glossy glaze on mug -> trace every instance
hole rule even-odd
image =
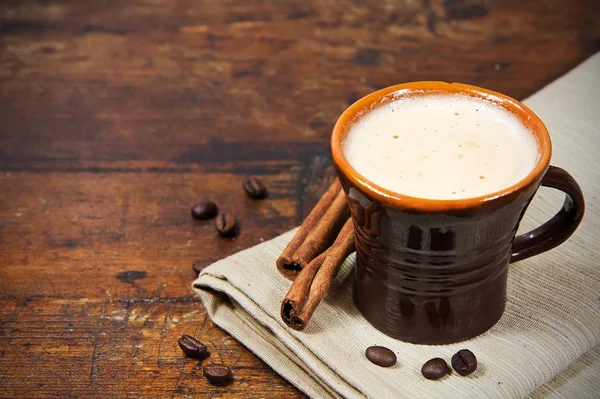
[[[345,191],[355,226],[357,254],[354,297],[357,307],[369,322],[387,335],[409,342],[424,344],[440,344],[456,342],[477,336],[492,327],[501,317],[505,308],[508,262],[531,256],[560,244],[575,230],[583,214],[583,198],[576,182],[562,169],[551,167],[549,182],[560,181],[552,186],[568,192],[563,208],[556,217],[533,232],[533,236],[519,237],[520,249],[516,252],[512,246],[521,218],[548,170],[551,151],[550,138],[541,120],[523,104],[500,94],[471,86],[438,82],[418,82],[387,88],[361,99],[342,114],[335,127],[332,137],[332,154],[339,178]],[[344,158],[340,146],[351,122],[372,108],[401,96],[412,96],[425,93],[460,93],[480,97],[504,107],[518,116],[535,135],[540,155],[534,170],[520,182],[504,190],[481,197],[456,200],[434,200],[409,197],[394,193],[367,180],[353,169]]]
[[[355,304],[370,322],[387,335],[410,342],[439,344],[458,341],[478,335],[493,326],[504,312],[507,275],[511,244],[522,212],[535,192],[536,185],[492,213],[485,205],[475,210],[459,210],[436,214],[416,212],[412,213],[385,208],[349,185],[346,179],[342,183],[348,194],[348,201],[355,224],[357,259],[355,279]],[[473,308],[484,308],[486,312],[478,313]]]

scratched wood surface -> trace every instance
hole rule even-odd
[[[278,235],[300,222],[333,175],[326,143],[337,116],[353,101],[378,88],[410,80],[450,80],[480,85],[520,98],[531,94],[600,49],[600,8],[597,1],[450,0],[346,1],[128,0],[85,1],[0,1],[0,397],[5,398],[165,398],[302,398],[302,394],[209,320],[199,299],[191,292],[192,262],[199,260],[206,264]],[[213,387],[203,379],[200,362],[184,358],[176,339],[186,332],[207,343],[213,355],[205,361],[231,365],[236,379],[227,387]],[[210,198],[240,220],[241,232],[235,240],[216,237],[213,222],[192,221],[188,209],[201,198]],[[241,190],[241,178],[256,174],[268,184],[270,195],[265,201],[251,201]]]

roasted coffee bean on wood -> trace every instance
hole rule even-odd
[[[193,337],[188,335],[184,335],[178,340],[179,346],[182,350],[188,357],[195,358],[204,358],[209,355],[207,348],[203,343]]]
[[[229,214],[219,214],[216,219],[216,228],[218,232],[221,236],[232,236],[235,234],[236,226],[236,221],[235,217]]]
[[[198,203],[192,207],[191,212],[193,219],[200,220],[209,219],[217,215],[218,211],[217,205],[211,201],[204,201],[199,203]]]
[[[203,368],[203,375],[210,383],[215,384],[225,384],[232,380],[233,376],[229,367],[221,365],[208,365]]]
[[[396,364],[397,359],[395,353],[388,348],[381,346],[372,346],[366,349],[365,354],[368,360],[377,365],[383,367],[390,367]]]
[[[421,372],[423,376],[427,379],[431,380],[435,380],[439,379],[448,374],[448,366],[445,360],[441,358],[433,358],[426,362],[422,367]]]
[[[463,376],[469,375],[477,369],[477,360],[475,355],[471,351],[466,349],[462,349],[452,356],[451,362],[452,366],[457,373]]]
[[[267,190],[264,184],[260,179],[253,177],[248,177],[243,182],[243,187],[249,197],[257,199],[265,198],[267,194]]]
[[[203,269],[210,263],[205,261],[199,260],[198,260],[194,262],[192,266],[193,270],[197,276],[198,276]]]

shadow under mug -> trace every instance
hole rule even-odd
[[[357,259],[354,286],[354,302],[362,314],[375,328],[392,337],[416,344],[447,344],[472,338],[488,330],[499,320],[505,310],[508,264],[539,254],[561,244],[574,232],[582,219],[584,211],[584,199],[579,185],[565,170],[550,165],[551,143],[548,131],[538,116],[517,100],[488,90],[463,84],[436,82],[415,82],[385,88],[360,99],[343,112],[333,130],[331,142],[333,160],[340,181],[346,193],[355,229]],[[518,116],[534,135],[539,152],[536,166],[524,179],[506,189],[479,197],[454,200],[438,200],[417,198],[397,194],[366,179],[349,164],[342,151],[342,144],[350,126],[368,111],[395,99],[430,94],[461,94],[490,101]],[[515,237],[520,222],[527,207],[540,185],[562,190],[566,195],[563,206],[553,218],[533,231]]]

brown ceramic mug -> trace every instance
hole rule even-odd
[[[354,288],[354,301],[359,310],[370,323],[385,334],[404,341],[421,344],[445,344],[472,338],[491,328],[501,317],[505,309],[508,264],[539,254],[561,244],[575,231],[583,217],[584,201],[580,187],[565,170],[550,165],[551,143],[548,131],[538,116],[520,102],[504,95],[469,85],[434,82],[416,82],[389,87],[368,95],[352,105],[341,115],[334,128],[331,140],[332,157],[340,180],[346,193],[355,229],[357,257]],[[535,167],[523,180],[501,191],[474,198],[451,200],[422,199],[398,194],[371,182],[355,171],[343,155],[342,145],[350,126],[369,110],[399,97],[438,94],[458,93],[488,100],[518,116],[534,135],[540,153]],[[563,206],[553,218],[533,231],[514,237],[527,207],[540,185],[562,190],[566,195]]]

